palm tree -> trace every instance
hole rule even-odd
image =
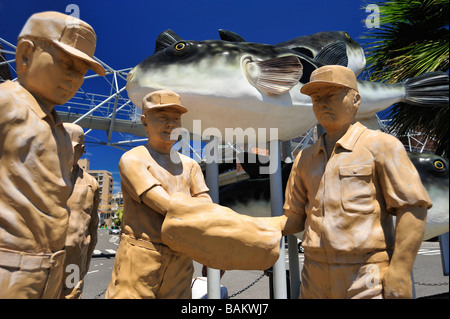
[[[373,41],[368,43],[366,48],[368,67],[365,72],[366,77],[370,80],[389,83],[394,83],[426,72],[443,71],[448,73],[449,67],[449,0],[392,0],[377,3],[380,14],[380,27],[369,30],[364,38]],[[420,107],[399,103],[391,108],[389,116],[392,120],[391,128],[402,136],[411,130],[419,130],[424,134],[435,139],[437,143],[436,153],[448,158],[449,152],[449,106]]]

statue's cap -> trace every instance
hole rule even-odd
[[[85,22],[75,17],[58,12],[48,11],[34,14],[28,19],[19,35],[18,39],[31,37],[32,38],[43,38],[49,40],[65,52],[74,57],[82,60],[88,64],[89,68],[101,76],[105,76],[105,69],[96,61],[93,58],[96,47],[96,35],[92,27]]]
[[[167,107],[171,107],[176,109],[185,114],[189,110],[181,104],[180,96],[174,92],[169,90],[159,90],[150,93],[145,96],[143,100],[142,109],[142,113],[144,114],[152,109],[159,109]]]
[[[346,67],[338,65],[327,65],[314,70],[311,75],[310,81],[301,88],[301,93],[308,95],[311,95],[316,92],[322,88],[333,86],[340,87],[355,89],[357,92],[358,90],[357,81],[356,76],[352,70]]]

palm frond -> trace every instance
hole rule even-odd
[[[448,73],[449,67],[449,2],[442,0],[425,0],[421,1],[401,0],[392,0],[377,3],[380,10],[380,28],[370,30],[363,38],[370,41],[365,48],[368,65],[364,73],[366,78],[372,81],[395,83],[426,72],[443,71]],[[437,140],[439,154],[449,155],[448,116],[448,105],[433,108],[412,106],[402,103],[393,106],[390,113],[392,121],[392,128],[401,134],[405,134],[409,131],[420,130],[425,134]]]

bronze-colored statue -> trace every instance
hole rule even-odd
[[[176,140],[171,137],[172,130],[181,127],[181,115],[187,111],[186,107],[182,106],[178,94],[167,90],[150,93],[144,97],[141,120],[149,137],[147,145],[139,146],[125,153],[120,160],[119,165],[124,203],[121,240],[117,252],[110,283],[105,298],[191,298],[191,284],[193,273],[193,260],[184,254],[172,250],[162,242],[161,228],[169,208],[170,195],[179,192],[196,199],[211,202],[200,166],[192,159],[171,149]]]
[[[431,207],[431,202],[416,170],[410,161],[401,142],[391,135],[368,129],[355,120],[355,114],[361,101],[355,75],[350,69],[340,66],[324,66],[313,72],[309,83],[302,87],[301,92],[312,97],[314,115],[327,132],[314,145],[300,152],[295,160],[286,189],[285,214],[281,219],[285,235],[304,231],[303,244],[305,255],[300,298],[412,298],[411,272],[415,258],[423,238],[427,209]]]
[[[73,161],[73,153],[70,139],[53,106],[63,104],[73,97],[83,82],[85,74],[89,68],[102,75],[106,74],[104,69],[92,59],[96,45],[96,36],[91,26],[81,20],[56,12],[44,12],[32,15],[25,24],[18,38],[16,53],[16,59],[18,82],[8,81],[0,84],[0,106],[2,113],[0,120],[0,298],[58,298],[61,288],[65,253],[64,249],[69,216],[67,201],[72,191],[71,173]]]
[[[83,170],[77,163],[84,153],[84,133],[82,128],[76,124],[68,123],[64,123],[64,127],[71,137],[74,154],[74,163],[71,176],[71,180],[74,186],[73,191],[67,203],[70,210],[69,222],[66,241],[65,245],[66,257],[64,265],[64,273],[60,298],[71,299],[80,299],[84,284],[84,278],[89,269],[91,259],[97,240],[97,232],[99,220],[97,209],[99,204],[99,186],[96,179]]]

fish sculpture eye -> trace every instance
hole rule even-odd
[[[191,52],[192,47],[188,42],[184,41],[179,41],[171,46],[166,52],[168,55],[173,56],[180,57],[186,55],[190,50]]]
[[[182,51],[186,46],[187,45],[183,42],[180,42],[175,45],[175,50],[178,51]]]
[[[434,167],[439,170],[443,170],[445,168],[445,164],[441,161],[440,160],[436,160],[435,162],[434,160]]]

